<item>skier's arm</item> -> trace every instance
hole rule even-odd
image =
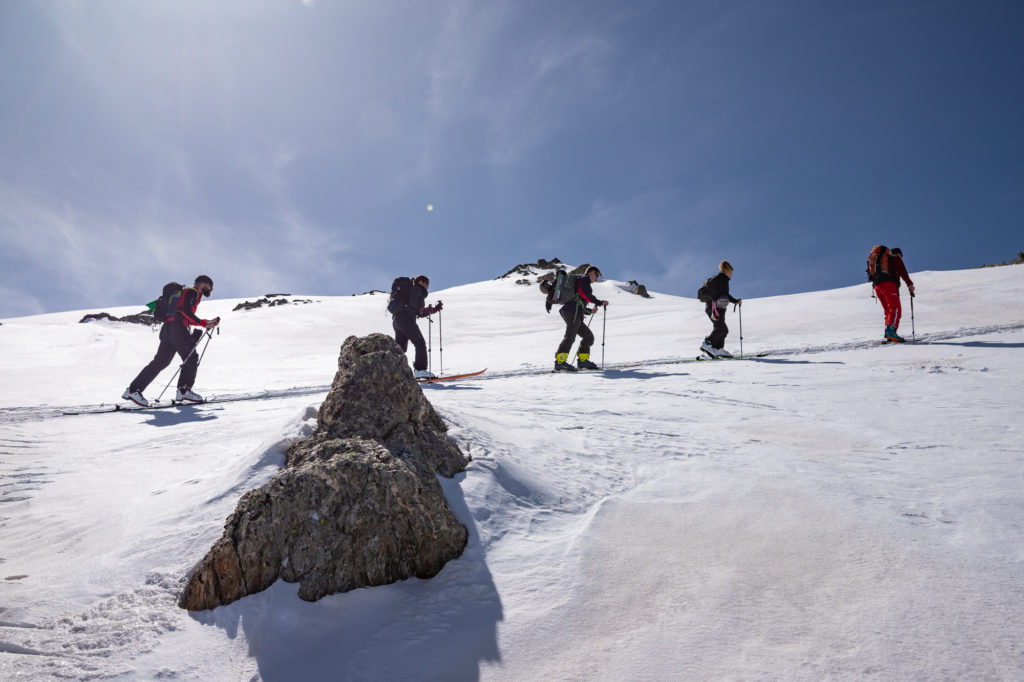
[[[598,307],[602,306],[606,306],[609,302],[598,299],[593,293],[590,281],[588,277],[585,276],[579,279],[579,284],[577,288],[577,294],[584,303],[588,303]]]
[[[199,294],[197,290],[193,289],[186,289],[182,301],[181,309],[182,317],[186,324],[190,326],[196,326],[207,327],[209,321],[197,317],[193,312],[198,304]]]

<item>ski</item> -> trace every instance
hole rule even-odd
[[[212,396],[200,402],[180,402],[173,400],[166,403],[152,404],[146,407],[132,403],[105,405],[76,409],[62,410],[61,415],[70,416],[92,414],[100,414],[118,412],[143,412],[174,407],[182,407],[197,406],[212,403],[219,403],[258,399],[269,396],[268,391],[220,396]]]
[[[417,381],[422,384],[426,384],[468,378],[478,376],[486,372],[486,367],[485,369],[473,372],[455,375],[451,375],[432,378],[418,379]]]
[[[742,355],[743,356],[714,357],[716,358],[702,356],[698,356],[692,361],[701,361],[699,362],[717,360],[737,360],[761,358],[769,355],[768,351],[763,353]],[[691,362],[689,361],[681,361],[684,362]]]

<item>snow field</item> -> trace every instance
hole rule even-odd
[[[660,358],[690,359],[710,325],[697,302],[660,294],[647,301],[627,294],[617,282],[597,283],[597,294],[608,299],[605,372],[566,376],[547,373],[563,327],[555,312],[545,316],[540,292],[505,280],[479,283],[430,294],[443,302],[445,372],[490,368],[481,379],[423,387],[472,461],[466,473],[442,482],[453,511],[471,529],[468,550],[435,577],[302,602],[286,583],[211,612],[188,614],[174,604],[183,577],[214,541],[241,494],[275,475],[288,443],[312,430],[321,394],[123,414],[42,418],[41,406],[111,403],[156,349],[156,336],[146,328],[102,322],[78,325],[81,312],[5,320],[0,340],[0,678],[200,679],[1018,679],[1023,676],[1024,453],[1020,399],[1024,337],[1024,269],[1008,268],[915,274],[917,345],[879,346],[882,313],[865,286],[744,302],[744,351],[774,351],[757,360],[631,365]],[[344,337],[389,329],[382,296],[312,297],[318,303],[230,313],[235,301],[204,300],[199,313],[224,318],[224,332],[212,341],[195,388],[208,393],[330,385]],[[738,318],[729,310],[729,350],[739,351]],[[1001,304],[978,319],[979,303],[999,291]],[[601,315],[596,316],[594,358],[600,361]],[[440,340],[434,326],[434,370],[438,371]],[[911,329],[907,297],[903,333]],[[168,381],[170,369],[145,393]],[[742,297],[741,272],[732,287]]]

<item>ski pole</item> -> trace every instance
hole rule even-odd
[[[428,371],[432,373],[432,330],[433,322],[432,318],[428,315]]]
[[[197,362],[197,371],[202,361],[209,343],[212,338],[212,333],[207,334],[207,339],[202,352],[201,352]],[[216,332],[219,336],[220,330],[219,323],[216,328]]]
[[[443,320],[442,311],[438,309],[439,321],[438,319],[439,331],[439,349],[440,355],[439,374],[443,376]]]
[[[163,395],[180,372],[189,359],[195,352],[202,338],[201,336],[196,342],[189,354],[184,359],[154,402],[159,403]],[[204,332],[203,336],[212,337],[209,330]],[[205,353],[205,346],[202,352]],[[209,343],[209,337],[206,342]]]
[[[607,306],[603,306],[603,311],[602,336],[602,360],[601,367],[604,371],[605,357],[605,339],[607,310]]]
[[[915,294],[912,292],[910,292],[911,304],[912,331],[912,341],[916,341],[916,333],[914,317],[914,302]]]
[[[742,320],[742,307],[739,303],[735,307],[738,312],[739,327],[740,341],[740,356],[743,357],[743,343]]]

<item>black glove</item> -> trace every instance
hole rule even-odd
[[[443,308],[443,303],[442,301],[438,301],[434,306],[435,313],[437,311],[441,311]]]
[[[548,314],[550,314],[552,308],[552,304],[550,300],[546,301],[545,302],[545,308]]]

